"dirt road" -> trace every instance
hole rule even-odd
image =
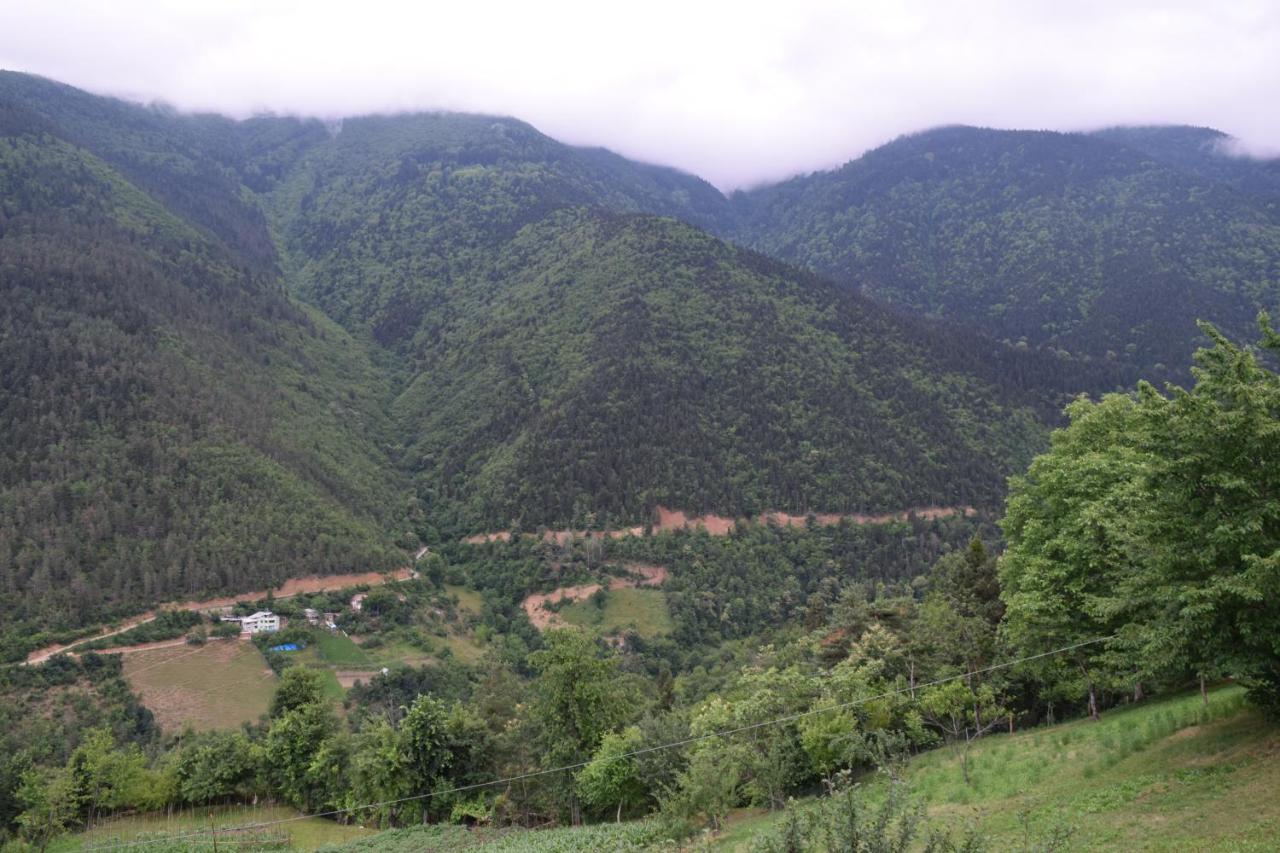
[[[114,636],[154,620],[158,611],[169,609],[179,609],[193,611],[209,611],[232,606],[238,603],[256,601],[267,597],[268,591],[257,591],[193,602],[175,602],[125,620],[119,627],[66,644],[48,646],[30,653],[24,663],[30,665],[39,664],[58,654],[66,652],[84,644]],[[406,580],[416,575],[411,568],[406,567],[387,574],[372,572],[296,578],[290,579],[270,593],[275,599],[286,599],[301,594],[330,591],[358,585],[380,585],[389,579]]]

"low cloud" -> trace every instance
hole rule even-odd
[[[728,189],[835,165],[902,133],[948,123],[1072,130],[1113,124],[1182,123],[1213,126],[1237,136],[1241,150],[1256,154],[1280,151],[1280,112],[1273,103],[1280,86],[1280,5],[1270,2],[1055,2],[802,2],[775,4],[657,0],[643,5],[590,2],[424,4],[195,0],[166,5],[138,0],[48,2],[10,0],[0,8],[0,67],[42,74],[89,90],[242,116],[263,111],[324,116],[423,109],[450,109],[514,115],[567,142],[606,146],[631,157],[681,167]]]

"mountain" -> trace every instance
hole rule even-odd
[[[324,316],[284,293],[264,215],[220,165],[188,147],[165,116],[15,75],[1,75],[0,91],[0,597],[6,638],[77,625],[136,610],[149,602],[223,590],[264,588],[293,575],[397,564],[404,558],[393,539],[406,528],[407,484],[389,459],[395,443],[385,406],[390,390],[360,345]]]
[[[297,292],[357,335],[396,355],[405,381],[393,411],[407,450],[405,460],[438,531],[580,522],[588,516],[640,524],[658,504],[727,512],[881,510],[940,503],[995,504],[1007,473],[1043,439],[1043,424],[1070,393],[1112,381],[1054,356],[1015,353],[987,339],[904,318],[850,291],[716,239],[688,222],[724,221],[724,198],[695,178],[561,145],[514,120],[436,114],[348,120],[331,140],[311,148],[268,200]]]
[[[24,75],[0,74],[0,258],[4,273],[0,477],[0,602],[22,615],[12,635],[69,627],[184,595],[261,588],[293,574],[393,566],[410,543],[495,527],[644,522],[658,503],[701,513],[895,511],[921,504],[997,506],[1007,476],[1039,449],[1066,398],[1131,381],[1124,365],[1014,347],[885,307],[847,287],[730,244],[708,232],[735,228],[739,210],[707,183],[680,172],[559,143],[514,119],[442,113],[348,119],[339,123],[270,116],[241,121],[129,104]]]
[[[1280,305],[1280,218],[1267,186],[1275,186],[1276,165],[1224,156],[1221,135],[1189,128],[1115,130],[1093,135],[949,127],[897,139],[833,171],[817,173],[733,196],[736,218],[721,232],[760,251],[810,268],[912,312],[956,321],[998,337],[1132,365],[1152,379],[1183,378],[1198,335],[1195,319],[1211,320],[1232,334],[1251,336],[1257,310]]]
[[[1262,158],[1244,153],[1237,139],[1212,128],[1181,126],[1126,126],[1109,128],[1095,132],[1091,135],[1141,152],[1159,163],[1190,171],[1207,179],[1224,184],[1244,194],[1259,197],[1264,208],[1275,218],[1280,219],[1280,158]]]

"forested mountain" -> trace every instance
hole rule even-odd
[[[694,176],[562,144],[513,119],[443,113],[357,118],[334,123],[269,116],[240,121],[122,103],[21,74],[2,74],[5,419],[4,594],[22,602],[41,590],[42,616],[54,626],[98,616],[104,582],[112,602],[141,602],[212,589],[256,587],[305,571],[389,565],[393,543],[504,526],[645,521],[656,503],[720,513],[892,510],[923,504],[996,506],[1007,474],[1024,465],[1071,394],[1127,384],[1139,365],[1155,378],[1178,376],[1195,316],[1235,329],[1273,296],[1280,235],[1267,197],[1196,137],[1135,128],[1094,136],[948,129],[901,140],[836,171],[729,198]],[[814,276],[708,235],[711,230],[829,275]],[[957,319],[983,333],[943,326],[915,313]]]
[[[1248,335],[1258,310],[1280,302],[1280,226],[1275,199],[1277,165],[1225,156],[1217,132],[1185,128],[1120,129],[1092,135],[950,127],[898,139],[841,167],[733,196],[736,218],[722,233],[776,257],[798,263],[915,312],[955,320],[995,336],[1135,365],[1152,379],[1185,377],[1197,319],[1211,320],[1234,334]]]
[[[1227,134],[1211,128],[1183,126],[1127,126],[1110,128],[1094,132],[1092,136],[1138,150],[1158,162],[1190,171],[1209,179],[1226,184],[1242,193],[1262,198],[1264,208],[1276,218],[1280,218],[1280,158],[1262,158],[1250,155],[1241,149],[1237,141]]]
[[[846,511],[967,502],[990,507],[1002,492],[1004,476],[1042,440],[1043,426],[1070,392],[1108,386],[1104,370],[1084,377],[1078,364],[1039,354],[1020,354],[978,337],[900,318],[847,289],[734,248],[689,225],[629,210],[705,220],[723,198],[693,178],[559,145],[517,122],[468,116],[426,115],[348,120],[332,141],[313,147],[270,198],[297,290],[355,333],[402,357],[407,383],[394,412],[433,525],[439,531],[581,522],[588,516],[638,524],[659,504],[751,514],[766,509]]]
[[[292,575],[399,563],[391,532],[405,527],[407,492],[387,453],[394,441],[385,412],[386,386],[360,347],[322,315],[293,301],[282,289],[265,220],[240,192],[220,168],[201,159],[180,160],[167,130],[131,153],[78,127],[64,132],[58,116],[87,97],[65,89],[68,101],[19,97],[11,83],[29,81],[7,74],[0,79],[0,527],[0,598],[6,635],[71,626],[174,597],[224,590],[264,588]],[[150,137],[144,130],[120,131],[135,142]]]

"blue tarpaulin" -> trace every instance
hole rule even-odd
[[[296,643],[285,643],[287,644],[278,645],[270,648],[270,651],[275,652],[290,652],[299,650],[300,646]]]

